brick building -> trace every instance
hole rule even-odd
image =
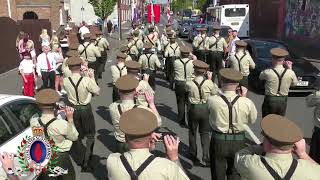
[[[63,12],[63,7],[64,1],[62,0],[0,0],[0,16],[5,16],[10,17],[14,20],[16,21],[26,19],[49,19],[50,22],[53,29],[58,29],[60,25],[63,21],[62,19],[64,11]]]

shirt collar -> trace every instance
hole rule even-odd
[[[232,96],[236,95],[236,92],[234,91],[224,91],[223,90],[222,95],[228,96]]]
[[[130,99],[126,99],[128,100],[123,100],[120,102],[128,104],[129,103],[134,104],[134,100]]]
[[[293,158],[291,153],[284,154],[270,153],[266,153],[265,157],[267,157],[274,160],[286,160],[291,159]]]
[[[147,148],[144,148],[140,149],[130,149],[130,151],[128,151],[132,154],[137,155],[142,155],[151,154],[149,149]]]

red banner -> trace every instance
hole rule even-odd
[[[154,21],[154,23],[159,23],[160,21],[160,5],[153,5]],[[151,23],[151,16],[152,12],[151,5],[148,5],[148,22]]]

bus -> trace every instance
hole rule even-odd
[[[250,33],[249,28],[250,30],[249,17],[249,5],[247,4],[229,4],[225,5],[217,6],[207,8],[207,19],[206,17],[207,24],[219,23],[222,26],[228,26],[232,28],[233,30],[237,30],[239,33],[238,37],[241,38],[248,38]]]

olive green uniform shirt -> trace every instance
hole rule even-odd
[[[90,103],[91,102],[92,94],[100,95],[99,94],[100,89],[99,87],[96,83],[94,79],[95,78],[83,77],[78,87],[79,103],[77,101],[76,97],[76,93],[75,89],[72,85],[68,78],[64,78],[63,83],[65,91],[66,90],[69,102],[73,104],[74,105],[86,105]],[[75,85],[78,82],[81,76],[81,75],[77,73],[74,73],[70,76]]]
[[[193,47],[199,50],[205,50],[206,46],[206,42],[207,42],[209,38],[205,35],[207,34],[200,35],[202,34],[199,34],[194,38],[193,43]]]
[[[96,41],[97,48],[98,47],[100,50],[100,52],[108,51],[107,50],[109,46],[109,43],[106,38],[102,37],[98,37]]]
[[[161,64],[159,60],[157,55],[155,54],[144,54],[142,55],[141,55],[138,62],[140,63],[143,70],[147,70],[148,69],[152,70],[156,70],[156,68],[160,68]],[[149,65],[148,62],[148,57],[150,58],[149,61]]]
[[[260,80],[265,80],[265,95],[276,96],[287,96],[289,92],[289,88],[292,86],[293,86],[297,85],[298,81],[294,71],[290,69],[287,69],[287,70],[284,76],[283,75],[279,93],[278,90],[279,81],[278,77],[275,72],[271,69],[267,69],[263,71],[262,71],[259,77]],[[274,68],[278,73],[280,76],[282,73],[285,69],[282,65],[279,65]]]
[[[134,37],[134,39],[133,39],[135,44],[136,44],[137,47],[140,52],[143,48],[144,43],[143,43],[142,39],[140,39],[136,37]]]
[[[136,46],[134,41],[130,41],[132,42],[129,42],[127,46],[129,49],[129,54],[133,54],[137,56],[139,53],[139,49],[138,51],[137,44]]]
[[[122,76],[126,75],[127,74],[127,70],[124,63],[122,62],[119,63],[115,65],[113,65],[109,68],[111,68],[111,72],[113,84],[115,84],[115,83],[118,79],[119,78]]]
[[[138,87],[136,89],[137,93],[138,92],[136,100],[136,104],[139,105],[146,107],[148,107],[148,102],[146,101],[145,94],[146,92],[150,92],[154,94],[155,93],[152,88],[147,81],[143,80],[140,80],[139,83]]]
[[[224,38],[220,36],[216,37],[218,36],[213,35],[208,38],[206,44],[205,42],[206,46],[206,50],[207,49],[211,51],[215,51],[224,52],[224,51],[228,46]]]
[[[72,145],[73,141],[76,141],[78,138],[78,134],[79,134],[75,127],[73,122],[71,123],[64,119],[60,119],[59,116],[57,119],[50,124],[47,130],[48,134],[49,137],[52,138],[55,143],[55,145],[59,148],[59,152],[65,152],[69,151]],[[43,124],[49,123],[48,122],[52,119],[56,117],[52,114],[44,114],[40,117]],[[30,127],[41,127],[41,126],[38,122],[39,116],[35,116],[31,118],[30,123]]]
[[[86,52],[87,54],[87,59],[85,59],[89,62],[95,62],[97,57],[101,57],[101,52],[99,48],[94,45],[96,44],[92,43],[86,42],[82,45],[81,43],[78,48],[78,52],[79,52],[81,57],[86,58]],[[88,44],[88,46],[85,51],[81,54],[81,53],[85,48],[87,46]]]
[[[231,56],[230,59],[230,64],[231,68],[241,72],[243,76],[249,76],[250,72],[250,69],[254,69],[255,68],[255,64],[252,58],[248,52],[245,53],[245,54],[242,52],[237,52],[236,54]],[[240,70],[239,67],[239,63],[240,65]]]
[[[167,159],[166,158],[156,157],[146,168],[139,176],[139,180],[153,180],[151,179],[158,180],[190,180],[178,164],[177,162],[174,162]],[[108,178],[111,180],[129,180],[130,176],[127,172],[122,163],[120,159],[121,153],[114,153],[109,155],[107,162]],[[141,165],[151,154],[148,149],[132,149],[129,151],[124,153],[124,155],[132,169],[136,171]]]
[[[65,77],[70,77],[72,74],[72,72],[69,68],[67,64],[67,62],[68,58],[65,58],[62,64],[62,68],[61,66],[63,73],[64,77],[67,78]]]
[[[250,146],[250,147],[243,149],[236,154],[235,159],[235,166],[237,170],[241,175],[241,179],[248,180],[275,180],[272,176],[267,170],[263,163],[261,162],[260,157],[261,152],[261,147],[254,146]],[[298,159],[298,164],[290,180],[316,180],[320,178],[320,165],[311,163],[311,162],[302,159]],[[264,157],[269,165],[272,167],[279,176],[283,178],[288,171],[293,159],[292,154],[283,154],[267,153]]]
[[[113,103],[109,105],[109,110],[111,117],[112,122],[114,127],[114,135],[116,140],[120,142],[125,142],[125,134],[121,131],[119,126],[120,116],[121,116],[119,111],[118,108],[119,103],[122,111],[123,112],[125,112],[133,108],[134,108],[135,105],[134,100],[123,100],[119,102],[113,102]],[[161,124],[161,120],[160,116],[157,116],[158,125],[160,128]],[[146,109],[147,110],[151,111],[150,109],[144,106],[140,106],[138,105],[137,107]]]
[[[208,98],[207,102],[209,111],[209,122],[213,130],[223,133],[228,133],[229,127],[229,111],[228,106],[224,100],[218,95],[215,95]],[[257,111],[255,106],[253,102],[249,99],[245,97],[240,97],[235,103],[232,108],[233,112],[233,117],[232,121],[233,123],[234,129],[236,133],[244,131],[243,124],[252,124],[256,121],[257,117]],[[235,91],[226,91],[223,94],[231,103],[237,95]]]
[[[164,52],[165,57],[180,57],[181,53],[180,52],[180,48],[177,42],[176,42],[172,44],[171,43],[167,46]]]
[[[184,81],[191,80],[193,77],[194,69],[193,64],[193,60],[191,60],[188,58],[183,58],[181,59],[176,59],[174,62],[174,79],[178,81]],[[185,70],[184,68],[184,62],[186,66]],[[185,77],[186,74],[186,79]]]
[[[218,94],[219,89],[217,85],[210,80],[206,79],[201,87],[201,91],[202,99],[200,99],[199,89],[198,88],[196,84],[191,80],[187,81],[186,84],[186,90],[188,93],[188,99],[191,105],[192,104],[202,104],[206,103],[208,98],[213,95]],[[204,77],[202,76],[198,76],[193,79],[196,81],[200,86],[200,84],[204,79]]]

